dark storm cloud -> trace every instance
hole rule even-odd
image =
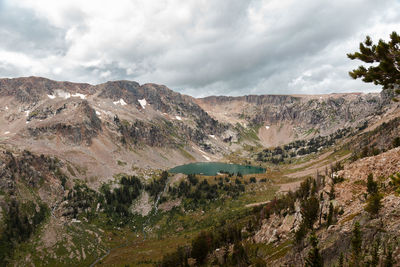
[[[250,91],[254,93],[284,92],[288,90],[288,85],[296,76],[301,74],[301,69],[314,68],[319,66],[308,66],[310,60],[314,60],[319,57],[320,64],[329,64],[329,61],[324,62],[325,53],[321,53],[330,45],[338,44],[372,23],[370,19],[384,10],[387,6],[372,1],[360,3],[343,2],[342,4],[321,2],[316,3],[308,1],[309,5],[301,7],[294,5],[290,7],[292,16],[283,14],[272,21],[272,29],[261,33],[252,39],[247,36],[230,36],[221,39],[223,43],[198,53],[194,53],[194,57],[182,57],[188,64],[181,64],[175,80],[182,88],[192,87],[205,89],[205,94],[215,93],[224,94],[228,92],[232,94],[243,94]],[[335,56],[343,59],[339,63],[346,63],[345,51],[340,51],[344,53]],[[184,68],[193,64],[197,64],[188,70],[194,71],[195,75],[188,73]],[[309,77],[309,80],[321,81],[324,77]],[[248,23],[238,27],[246,29]],[[195,58],[201,54],[205,54],[202,58]],[[297,91],[301,88],[295,88],[291,92]],[[171,64],[171,70],[177,71]],[[320,88],[321,92],[328,88]],[[265,86],[259,85],[265,81]],[[342,77],[347,75],[347,71]],[[280,76],[277,80],[275,76]]]
[[[61,29],[55,27],[50,24],[46,20],[35,15],[32,10],[10,6],[7,2],[0,0],[0,48],[8,51],[21,52],[31,55],[39,56],[43,55],[47,55],[50,53],[61,54],[66,50],[64,39],[65,32]]]
[[[77,1],[20,0],[18,5],[6,4],[0,0],[0,37],[5,40],[0,45],[0,55],[5,61],[0,66],[0,76],[39,75],[57,79],[97,83],[119,79],[131,79],[141,83],[150,82],[161,83],[181,92],[197,96],[216,94],[233,95],[279,93],[325,93],[343,91],[368,91],[380,89],[350,79],[347,73],[358,64],[346,59],[346,53],[356,50],[359,42],[368,34],[376,38],[387,38],[389,32],[399,29],[400,5],[398,0],[377,1],[373,0],[329,1],[306,0],[301,2],[289,0],[217,1],[122,1],[117,4],[89,0],[81,3]]]

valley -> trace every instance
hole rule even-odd
[[[215,96],[198,99],[177,93],[162,85],[117,81],[96,85],[54,81],[38,77],[0,79],[0,204],[1,210],[0,263],[12,266],[295,266],[306,259],[312,245],[308,238],[310,232],[318,236],[322,254],[327,264],[335,265],[342,253],[351,262],[351,240],[356,222],[360,224],[365,240],[379,240],[379,256],[381,261],[387,256],[389,243],[394,257],[399,263],[398,219],[400,158],[399,145],[400,106],[387,92],[368,94],[359,93],[318,95],[252,95],[240,97]],[[206,166],[221,164],[208,175],[168,171],[175,166],[202,163]],[[221,172],[223,163],[252,166],[256,171],[249,173],[228,170]],[[365,261],[369,258],[375,246],[364,241]],[[316,208],[317,213],[311,220],[305,210]],[[377,213],[370,210],[379,195],[379,206]],[[381,191],[368,192],[371,183]]]

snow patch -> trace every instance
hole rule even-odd
[[[78,97],[82,99],[86,99],[86,95],[78,93],[76,93],[71,96],[73,97]]]
[[[26,124],[29,124],[29,121],[26,121]]]
[[[27,117],[29,116],[30,112],[28,109],[26,112],[25,110],[25,113]]]
[[[196,147],[192,146],[192,147],[200,152],[201,152],[202,156],[208,161],[212,161],[211,160],[207,155],[207,153]]]
[[[210,135],[208,136],[214,139],[216,139],[215,135]]]
[[[176,116],[176,119],[180,121],[183,119],[179,116]]]
[[[122,106],[128,105],[127,104],[122,98],[119,100],[112,103],[116,105],[119,104]]]
[[[7,131],[5,132],[3,133],[5,134],[9,134],[11,132]]]
[[[96,109],[95,111],[98,116],[102,115],[102,113],[109,116],[113,117],[113,115],[110,111],[106,111],[102,109]]]
[[[210,158],[204,155],[202,155],[207,161],[211,161]]]
[[[109,111],[106,111],[102,110],[100,111],[106,115],[111,116],[109,117],[114,117],[113,113]]]
[[[8,106],[7,107],[6,105],[5,110],[8,110]]]
[[[264,127],[268,130],[270,127],[271,126],[266,126]]]
[[[139,102],[139,103],[144,110],[146,108],[144,107],[148,104],[147,103],[146,99],[141,99],[137,101]]]
[[[67,92],[60,90],[56,90],[56,94],[57,96],[65,99],[69,99],[71,96],[72,95],[68,92]]]
[[[58,97],[62,98],[67,99],[71,97],[78,97],[82,99],[86,99],[86,95],[78,93],[72,94],[72,95],[68,92],[66,92],[62,90],[55,90],[55,94],[49,95],[51,94],[47,94],[48,98],[51,99],[56,99],[54,98]]]

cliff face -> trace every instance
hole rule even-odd
[[[238,117],[242,116],[247,122],[255,124],[263,124],[267,123],[272,124],[284,121],[311,126],[321,125],[322,129],[328,129],[328,127],[339,122],[344,124],[355,121],[359,121],[378,112],[381,112],[383,108],[383,101],[379,94],[340,94],[336,95],[306,96],[273,95],[261,96],[252,95],[240,97],[209,97],[198,100],[198,104],[211,114],[220,106],[221,108],[241,104],[244,108],[238,108],[238,112],[230,115]]]
[[[261,127],[258,133],[260,136],[267,135],[281,135],[287,137],[282,140],[276,140],[265,145],[277,145],[287,143],[296,139],[310,138],[316,134],[328,135],[339,129],[347,127],[359,127],[377,115],[384,113],[390,105],[385,98],[378,94],[356,94],[337,94],[312,96],[268,95],[262,95],[258,96],[254,95],[239,97],[212,96],[197,100],[197,103],[205,110],[215,118],[221,121],[234,121],[240,124]],[[289,129],[285,129],[284,125],[289,126]],[[278,129],[273,128],[278,125]]]
[[[52,106],[42,106],[30,113],[28,120],[30,124],[27,128],[28,136],[35,138],[52,137],[57,136],[62,138],[67,143],[73,145],[90,145],[92,141],[92,138],[96,137],[100,132],[102,130],[101,121],[96,114],[95,110],[92,108],[86,100],[80,100],[76,101],[69,101],[62,103],[58,103],[59,108],[55,108]]]

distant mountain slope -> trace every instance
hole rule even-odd
[[[199,99],[177,93],[162,85],[150,84],[141,85],[132,81],[112,81],[97,85],[54,81],[37,77],[0,79],[0,248],[0,264],[55,266],[86,266],[96,261],[105,266],[128,263],[145,265],[157,264],[163,259],[181,260],[189,254],[193,238],[200,232],[200,236],[217,230],[215,243],[203,238],[203,245],[213,244],[205,254],[213,263],[231,265],[243,256],[246,263],[297,264],[305,258],[309,247],[306,239],[295,245],[294,234],[302,221],[302,201],[312,198],[319,201],[319,222],[315,224],[323,255],[327,263],[335,263],[340,252],[349,247],[351,228],[356,219],[360,222],[366,240],[370,239],[381,223],[385,223],[383,238],[392,242],[399,229],[395,209],[399,203],[399,174],[390,181],[388,176],[400,171],[399,144],[400,106],[384,94],[339,94],[308,96],[302,95],[269,95],[233,97],[215,96]],[[266,173],[251,175],[221,173],[213,178],[199,175],[168,174],[167,170],[173,166],[196,161],[221,161],[266,167]],[[372,172],[383,195],[381,218],[371,220],[365,210],[367,177]],[[298,190],[283,197],[282,192],[296,189],[305,180]],[[185,246],[168,256],[181,244]],[[308,176],[316,176],[315,182]]]
[[[152,84],[141,85],[132,81],[112,81],[97,85],[83,83],[60,82],[38,77],[26,78],[0,79],[0,122],[2,126],[0,134],[0,142],[39,153],[55,155],[88,169],[88,176],[98,177],[91,179],[99,182],[121,171],[118,162],[126,163],[124,171],[132,174],[132,166],[146,166],[154,168],[170,167],[187,162],[219,160],[226,155],[248,144],[267,147],[285,144],[298,139],[307,139],[320,135],[329,135],[342,128],[361,127],[374,121],[390,107],[386,99],[378,94],[338,94],[315,96],[269,95],[233,97],[215,96],[199,99],[177,93],[162,85]]]
[[[258,135],[265,146],[273,146],[285,144],[296,139],[310,138],[317,135],[328,135],[339,129],[347,127],[361,127],[366,121],[370,122],[378,115],[383,113],[388,110],[391,105],[390,101],[378,94],[348,93],[350,94],[308,95],[300,95],[296,96],[286,95],[251,95],[238,97],[212,96],[195,100],[199,105],[216,119],[223,122],[233,122],[248,126],[256,127],[258,130]]]

